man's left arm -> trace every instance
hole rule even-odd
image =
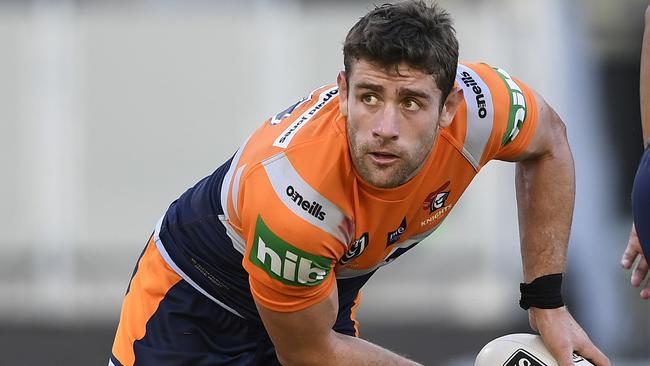
[[[575,197],[575,179],[573,158],[567,140],[565,125],[556,113],[539,95],[535,94],[537,104],[538,122],[535,134],[525,150],[514,159],[517,163],[516,172],[516,186],[522,261],[525,280],[527,284],[543,276],[554,274],[560,274],[564,271]],[[573,365],[572,353],[575,352],[590,360],[597,366],[607,366],[612,365],[609,360],[591,341],[583,330],[564,306],[548,309],[531,306],[529,310],[529,319],[531,327],[539,332],[549,350],[557,360],[560,366]]]

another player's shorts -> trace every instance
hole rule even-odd
[[[173,271],[164,260],[157,249],[153,239],[150,239],[138,261],[125,296],[109,363],[116,366],[151,365],[162,366],[181,365],[210,366],[229,365],[278,365],[274,347],[262,325],[251,323],[227,311],[200,293]]]
[[[632,202],[635,226],[645,257],[650,259],[650,147],[645,150],[641,159],[634,182],[632,196]]]

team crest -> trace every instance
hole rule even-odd
[[[450,181],[447,181],[439,188],[429,194],[426,198],[423,203],[423,210],[429,210],[429,214],[430,214],[439,209],[445,207],[446,201],[450,193],[447,189],[450,185]]]

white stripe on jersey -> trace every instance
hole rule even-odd
[[[463,154],[477,171],[480,165],[480,161],[492,131],[494,120],[493,102],[489,88],[476,72],[464,65],[458,63],[456,81],[463,90],[467,108],[467,117],[466,134],[464,143]]]
[[[223,179],[220,194],[220,199],[223,212],[223,215],[219,215],[219,218],[226,230],[227,235],[229,236],[235,249],[244,255],[245,249],[245,242],[236,232],[229,223],[228,200],[228,193],[230,190],[231,199],[235,214],[239,220],[238,205],[238,200],[239,180],[244,166],[238,169],[235,175],[231,190],[231,182],[233,179],[233,175],[240,159],[241,155],[247,144],[251,136],[249,136],[240,147],[232,159],[228,170]]]
[[[351,240],[350,234],[344,231],[344,223],[349,219],[335,204],[328,200],[308,184],[299,174],[292,165],[285,153],[280,153],[266,160],[262,163],[273,188],[280,201],[291,211],[306,221],[326,232],[338,240],[346,249]]]
[[[233,204],[233,208],[234,212],[238,219],[239,219],[238,205],[238,196],[239,186],[241,175],[246,165],[247,164],[243,164],[242,166],[238,168],[235,174],[234,180],[231,191],[231,199]]]
[[[228,170],[222,181],[221,194],[221,205],[226,219],[229,219],[228,205],[228,193],[230,189],[232,178],[242,153],[246,146],[251,136],[249,136],[240,147],[237,151],[232,159]],[[237,205],[237,201],[233,201],[233,206],[236,207]],[[236,189],[238,190],[238,186]]]

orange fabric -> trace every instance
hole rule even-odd
[[[356,174],[349,156],[345,118],[339,113],[339,96],[331,93],[334,85],[325,86],[313,92],[309,98],[282,120],[268,120],[250,138],[235,166],[240,175],[237,188],[229,181],[230,190],[237,190],[238,202],[232,202],[233,195],[229,194],[227,207],[231,226],[247,242],[243,265],[250,275],[251,293],[257,301],[275,311],[298,311],[322,300],[331,293],[337,276],[371,270],[387,263],[388,257],[401,245],[406,246],[431,232],[444,220],[481,167],[492,159],[512,159],[527,147],[534,134],[537,123],[536,106],[532,92],[523,84],[517,81],[525,96],[528,112],[519,134],[513,141],[503,145],[502,140],[507,127],[511,104],[510,95],[503,80],[490,66],[483,64],[466,64],[489,88],[494,114],[479,128],[487,128],[485,144],[476,168],[469,162],[464,150],[465,139],[468,134],[468,109],[464,100],[450,127],[441,129],[428,159],[418,175],[398,188],[381,189],[368,185]],[[251,261],[251,249],[255,241],[258,218],[277,236],[299,250],[331,260],[331,267],[327,278],[314,286],[293,285],[274,278],[267,271]],[[361,254],[344,263],[339,262],[352,243],[365,236],[368,242]],[[300,195],[315,191],[305,207],[287,199],[286,191],[297,191],[300,186]],[[312,202],[323,206],[323,220],[316,219],[307,208]],[[335,212],[340,213],[340,221],[332,222]],[[323,95],[332,94],[327,103],[323,103]],[[437,198],[441,207],[431,204]]]
[[[156,311],[160,303],[170,288],[180,281],[181,277],[170,268],[161,256],[156,247],[152,236],[144,253],[139,261],[137,271],[131,281],[129,291],[124,298],[120,320],[112,350],[113,355],[118,359],[123,366],[131,366],[135,363],[134,342],[144,337],[146,332],[146,323]]]
[[[355,332],[355,336],[359,338],[359,323],[357,319],[357,311],[362,299],[362,293],[360,290],[354,301],[354,304],[351,309],[351,314],[350,318],[351,318],[354,324]]]

